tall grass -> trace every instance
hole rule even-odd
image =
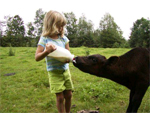
[[[28,47],[26,48],[22,47],[18,48],[14,48],[16,55],[10,57],[6,51],[9,51],[9,47],[7,48],[2,48],[1,46],[0,51],[0,108],[0,112],[3,113],[57,113],[55,95],[50,93],[49,88],[48,78],[46,70],[45,60],[38,62],[35,61],[34,56],[36,48],[32,48]],[[72,104],[72,110],[71,108],[72,113],[76,113],[78,111],[83,110],[94,110],[99,109],[100,112],[107,113],[123,113],[126,111],[128,103],[129,91],[127,88],[109,80],[91,75],[80,71],[76,68],[70,62],[70,68],[73,82],[75,89],[73,93]],[[113,55],[120,55],[126,52],[131,49],[124,49],[118,48],[120,49],[100,48],[91,48],[81,47],[79,48],[71,48],[71,52],[76,56],[91,54],[101,54],[106,56],[107,58]],[[140,113],[150,112],[150,99],[149,95],[150,91],[149,89],[143,99],[139,112]],[[11,73],[15,73],[15,75],[11,75]],[[89,53],[86,52],[89,51]]]

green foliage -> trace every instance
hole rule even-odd
[[[9,36],[21,37],[25,35],[25,30],[24,23],[22,19],[19,15],[15,15],[14,17],[9,17],[7,21],[6,34],[6,36],[11,37]]]
[[[100,27],[99,25],[100,31],[102,44],[104,48],[108,47],[110,48],[116,46],[114,47],[119,47],[119,46],[122,42],[123,38],[122,36],[122,32],[120,28],[118,26],[114,21],[114,18],[108,13],[106,13],[100,22]]]
[[[149,47],[150,41],[150,20],[144,18],[140,18],[142,19],[139,19],[136,21],[131,29],[131,34],[130,38],[129,43],[131,47]]]
[[[0,38],[0,43],[2,47],[9,47],[10,45],[8,44],[11,44],[11,46],[15,47],[13,46],[19,47],[22,42],[19,41],[23,41],[21,39],[13,36],[8,36],[10,37],[6,37]]]
[[[74,13],[72,12],[68,13],[64,13],[65,16],[67,20],[67,26],[66,24],[67,33],[66,34],[68,38],[69,36],[70,41],[70,45],[74,47],[74,46],[78,45],[76,40],[77,34],[77,20]]]
[[[124,43],[122,42],[119,47],[122,48],[130,48],[130,46],[128,42],[129,41],[124,41]]]
[[[65,16],[67,20],[67,24],[66,26],[67,32],[66,34],[70,41],[70,46],[73,47],[78,47],[82,46],[91,47],[103,47],[105,48],[110,47],[108,48],[117,47],[128,47],[128,41],[127,41],[123,38],[121,29],[119,27],[114,21],[114,19],[110,14],[106,13],[102,19],[101,19],[99,28],[95,30],[93,22],[91,20],[87,20],[86,16],[83,14],[78,20],[73,12],[69,12],[71,13],[64,13]],[[38,9],[35,14],[34,22],[29,22],[27,25],[27,30],[25,34],[24,24],[21,18],[17,15],[13,17],[9,17],[6,21],[7,21],[7,27],[5,36],[4,33],[0,27],[0,37],[3,39],[0,39],[1,45],[1,46],[6,47],[8,46],[8,42],[9,43],[11,43],[13,47],[17,47],[21,46],[25,47],[26,46],[31,47],[35,47],[37,44],[39,37],[41,36],[43,24],[43,20],[45,13],[42,9]],[[30,41],[25,42],[24,40],[28,39],[25,37],[30,37]],[[145,45],[148,43],[145,41],[142,43]],[[27,34],[27,36],[23,36],[26,34]],[[10,42],[9,41],[8,39],[10,39]]]
[[[9,45],[10,43],[12,47],[36,47],[37,45],[37,43],[39,39],[38,37],[36,38],[24,37],[20,37],[10,36],[8,37],[4,37],[0,38],[0,46],[5,47],[9,47]]]
[[[93,42],[94,43],[92,35],[93,31],[94,30],[92,21],[89,20],[88,22],[86,18],[83,14],[79,19],[78,28],[78,33],[77,31],[78,35],[77,38],[78,36],[78,44],[80,44],[82,46],[92,47]]]
[[[113,48],[119,48],[119,43],[116,42],[113,44]]]
[[[28,29],[27,33],[29,37],[34,38],[35,38],[34,29],[35,31],[35,29],[32,22],[29,22],[27,25]]]
[[[34,32],[35,34],[33,35],[37,36],[41,36],[42,32],[43,25],[43,21],[45,14],[45,13],[42,9],[38,9],[36,12],[36,15],[34,19],[35,20],[34,23],[35,27],[34,28]],[[29,30],[31,30],[30,28]],[[31,28],[32,28],[32,27],[31,26]]]

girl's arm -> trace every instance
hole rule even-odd
[[[57,49],[56,48],[53,44],[46,44],[46,48],[44,51],[44,47],[43,47],[39,45],[37,48],[35,55],[35,60],[38,61],[39,61],[46,57],[47,55]]]
[[[70,51],[69,42],[65,45],[65,48]]]

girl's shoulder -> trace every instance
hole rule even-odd
[[[41,36],[39,40],[38,45],[40,45],[44,47],[45,47],[45,45],[47,41],[45,37]]]
[[[55,40],[49,37],[47,37],[41,36],[40,39],[41,40],[45,41],[44,42],[52,41]]]
[[[48,38],[43,36],[42,36],[41,35],[40,40],[46,40]]]
[[[64,41],[69,40],[65,35],[62,37],[61,37]]]
[[[69,39],[64,35],[62,38],[63,42],[64,40],[65,46],[69,41]]]

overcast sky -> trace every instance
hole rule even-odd
[[[120,27],[123,32],[123,35],[127,40],[130,35],[131,30],[130,29],[133,25],[133,24],[137,19],[141,19],[143,17],[147,19],[150,18],[150,0],[1,0],[0,4],[0,20],[4,20],[4,16],[12,16],[19,15],[23,20],[26,25],[29,22],[33,22],[35,17],[35,12],[41,7],[44,12],[48,12],[50,10],[55,10],[61,12],[67,13],[72,12],[74,13],[77,19],[82,16],[83,13],[87,19],[87,20],[91,20],[94,24],[94,28],[98,28],[101,18],[107,13],[108,13],[113,17],[116,24]]]

